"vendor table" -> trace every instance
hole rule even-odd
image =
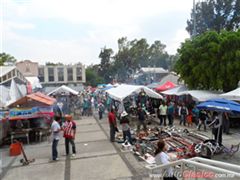
[[[34,130],[35,132],[36,142],[38,137],[39,137],[39,142],[43,141],[42,140],[42,137],[45,136],[48,138],[50,136],[51,132],[50,128],[48,127],[45,127],[41,128],[35,128]]]
[[[11,133],[11,143],[13,143],[14,138],[17,138],[26,137],[28,145],[29,143],[29,132],[33,129],[22,129],[20,130],[21,129],[13,131]]]

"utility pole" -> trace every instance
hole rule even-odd
[[[195,0],[193,0],[193,30],[192,37],[196,36],[196,7]]]

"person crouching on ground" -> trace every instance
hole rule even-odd
[[[60,138],[60,134],[61,128],[59,123],[61,119],[59,116],[56,116],[51,125],[51,130],[53,139],[52,144],[52,160],[54,161],[58,160],[58,155],[57,146]]]
[[[66,120],[63,125],[64,136],[65,140],[65,145],[66,155],[69,155],[69,143],[71,143],[72,147],[72,156],[74,157],[76,153],[75,142],[74,142],[76,131],[76,124],[73,120],[71,115],[66,115],[65,118]]]
[[[162,140],[159,140],[158,145],[157,143],[157,148],[155,152],[155,161],[157,165],[166,164],[168,164],[170,160],[170,158],[166,152],[167,151],[167,147],[166,143]],[[177,179],[173,174],[173,169],[174,168],[170,167],[166,169],[166,173],[165,171],[163,175],[164,176],[163,179],[166,180],[177,180]]]
[[[112,110],[108,113],[108,117],[110,129],[110,141],[113,142],[115,141],[115,132],[117,128],[116,117],[113,109],[110,109]]]
[[[121,114],[121,118],[120,122],[122,126],[123,135],[124,141],[124,143],[127,139],[128,137],[128,141],[132,146],[132,141],[130,129],[128,115],[129,114],[125,111]]]

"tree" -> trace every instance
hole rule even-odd
[[[205,1],[197,2],[196,7],[195,15],[196,19],[196,35],[202,34],[203,33],[209,30],[214,30],[220,33],[220,31],[224,29],[227,30],[231,30],[235,31],[239,28],[240,24],[240,0],[207,0]],[[191,15],[191,19],[187,21],[187,25],[186,30],[191,34],[189,35],[193,35],[194,17],[194,10],[193,9]]]
[[[168,69],[168,64],[167,60],[169,59],[169,56],[167,52],[165,51],[166,45],[162,44],[161,41],[155,41],[151,46],[149,49],[149,65],[152,66],[161,67],[165,69]]]
[[[118,80],[122,81],[126,81],[131,75],[142,67],[162,67],[166,69],[168,69],[168,65],[167,61],[169,57],[168,53],[164,50],[166,46],[159,41],[155,41],[152,45],[149,45],[146,39],[143,38],[139,40],[135,39],[131,41],[128,41],[126,37],[125,37],[118,39],[118,52],[115,54],[114,59],[114,64],[113,66],[115,70]]]
[[[95,87],[99,84],[100,84],[104,83],[104,79],[97,74],[97,69],[99,68],[98,66],[100,65],[96,65],[94,66],[90,66],[86,68],[86,84]]]
[[[111,79],[112,74],[110,66],[111,66],[111,58],[113,57],[111,57],[113,53],[113,50],[111,49],[107,49],[105,46],[101,51],[99,55],[99,57],[101,60],[100,67],[98,71],[99,71],[99,75],[103,77],[105,81],[109,83],[110,81],[111,83],[112,77]]]
[[[224,31],[219,33],[212,31],[207,32],[192,39],[185,41],[178,50],[179,55],[179,59],[176,63],[175,68],[176,71],[190,88],[198,89],[217,90],[223,90],[224,92],[232,90],[236,88],[240,79],[240,30],[236,32],[232,32]]]
[[[4,53],[0,53],[0,66],[3,66],[5,62],[6,63],[16,63],[17,60],[12,56],[9,54]]]

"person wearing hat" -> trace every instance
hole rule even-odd
[[[63,125],[63,129],[64,135],[63,135],[65,139],[65,145],[66,155],[69,155],[69,142],[72,146],[72,156],[74,157],[76,153],[75,142],[74,142],[76,131],[76,124],[73,120],[71,115],[65,115],[65,118],[66,120]]]
[[[108,114],[108,118],[110,129],[110,141],[113,142],[115,141],[115,132],[117,128],[116,117],[113,109],[111,109],[111,110]]]
[[[128,141],[132,146],[132,141],[130,129],[129,123],[128,114],[126,111],[122,111],[124,112],[121,114],[121,119],[120,123],[122,126],[123,135],[124,141],[124,143],[127,139],[128,137]]]

